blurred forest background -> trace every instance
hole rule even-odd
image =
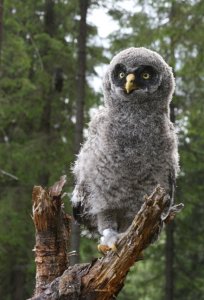
[[[118,0],[112,1],[74,0],[0,0],[0,300],[18,300],[25,299],[32,295],[35,278],[34,255],[32,251],[34,244],[34,228],[31,217],[31,196],[33,185],[51,186],[63,173],[68,175],[67,193],[71,193],[73,184],[70,172],[70,168],[82,138],[82,128],[85,136],[88,121],[93,110],[103,102],[101,86],[101,80],[105,67],[113,55],[122,49],[132,46],[144,46],[159,52],[174,69],[177,85],[172,108],[179,137],[181,168],[180,176],[177,183],[177,202],[185,202],[185,208],[176,220],[162,235],[159,241],[145,252],[145,260],[136,264],[131,270],[127,278],[125,287],[117,299],[124,300],[181,300],[204,299],[204,112],[204,0],[163,0],[159,1],[143,0]],[[81,238],[80,261],[89,261],[98,255],[96,251],[96,242]],[[100,11],[107,15],[109,19],[104,19],[104,27],[114,28],[107,37],[100,37],[99,30],[93,20],[100,17]],[[65,201],[71,213],[68,196]],[[79,242],[76,234],[75,243]]]

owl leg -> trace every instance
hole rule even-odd
[[[117,249],[116,246],[116,242],[118,238],[118,236],[117,227],[118,227],[116,219],[116,214],[114,211],[110,210],[106,210],[98,214],[98,230],[101,235],[100,244],[98,245],[98,249],[99,251],[104,253],[111,250],[114,251],[118,250]]]

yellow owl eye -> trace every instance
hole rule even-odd
[[[150,79],[150,77],[151,77],[149,73],[146,72],[142,74],[142,78],[146,80]]]
[[[121,78],[121,79],[125,77],[125,73],[124,72],[120,72],[122,73],[119,73],[119,78]]]

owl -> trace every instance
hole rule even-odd
[[[139,210],[144,200],[144,196],[151,193],[159,183],[169,195],[169,206],[173,201],[173,195],[176,177],[179,169],[177,139],[174,127],[170,120],[169,107],[175,85],[174,77],[171,69],[159,54],[146,48],[136,48],[132,47],[122,51],[113,58],[108,67],[103,80],[104,105],[96,114],[90,123],[88,137],[81,149],[73,168],[76,184],[72,196],[73,214],[76,220],[90,231],[94,233],[99,233],[100,237],[99,250],[103,245],[109,249],[115,250],[118,237],[129,227],[135,215]]]

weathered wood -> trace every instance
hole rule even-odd
[[[60,181],[56,183],[47,191],[40,186],[35,186],[33,190],[32,200],[33,202],[33,214],[32,216],[36,231],[36,244],[34,249],[35,253],[36,271],[36,282],[35,295],[40,294],[43,290],[45,285],[49,283],[62,274],[68,266],[68,242],[70,234],[70,222],[71,218],[64,213],[61,197],[62,189],[66,181],[65,175],[60,180]]]
[[[74,265],[73,267],[69,267],[63,274],[45,287],[43,292],[36,297],[33,297],[32,300],[43,299],[55,300],[60,299],[79,300],[107,300],[114,299],[121,289],[123,287],[125,278],[131,266],[136,262],[141,259],[143,251],[155,238],[160,231],[164,223],[167,223],[174,219],[175,215],[183,208],[182,204],[173,206],[169,211],[168,215],[165,215],[165,219],[163,218],[164,212],[169,202],[168,196],[163,188],[157,187],[153,193],[149,197],[145,197],[144,203],[140,210],[135,217],[130,227],[121,237],[117,244],[117,252],[108,252],[105,256],[98,259],[89,264]]]

